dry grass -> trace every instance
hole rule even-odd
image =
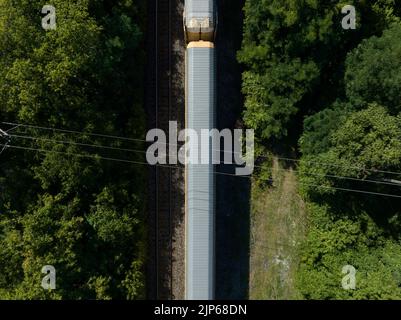
[[[273,187],[263,190],[253,185],[252,192],[251,239],[249,299],[298,299],[299,295],[295,287],[294,280],[299,260],[299,246],[303,239],[306,232],[307,218],[304,204],[297,191],[297,179],[293,169],[283,170],[275,158],[273,166]]]

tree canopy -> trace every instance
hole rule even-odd
[[[401,43],[395,39],[400,39],[401,35],[401,27],[399,23],[395,23],[389,29],[384,31],[382,36],[366,39],[353,51],[348,56],[346,62],[346,71],[345,78],[347,97],[354,107],[363,107],[366,102],[370,103],[375,102],[387,107],[390,114],[398,114],[401,110],[401,64],[400,60],[401,50]]]
[[[43,30],[41,25],[43,1],[22,1],[0,0],[0,113],[3,121],[84,132],[80,134],[22,126],[12,129],[11,147],[1,154],[0,181],[0,299],[75,299],[144,298],[145,231],[143,194],[144,190],[144,172],[142,168],[121,162],[105,161],[102,157],[142,161],[141,154],[130,154],[100,147],[127,148],[127,143],[118,139],[108,139],[90,134],[98,133],[142,139],[144,134],[143,85],[142,73],[144,60],[142,40],[144,2],[131,0],[117,1],[85,0],[74,1],[56,0],[51,3],[56,8],[57,24],[56,30]],[[56,268],[57,290],[42,290],[41,281],[45,275],[40,272],[44,265],[52,265]],[[141,144],[132,142],[130,147],[143,148]]]
[[[341,10],[345,3],[337,0],[288,1],[272,0],[247,0],[244,9],[245,14],[243,44],[238,54],[239,61],[244,64],[246,69],[243,75],[243,92],[245,96],[245,104],[244,119],[246,124],[256,130],[260,138],[267,140],[271,138],[280,138],[287,135],[291,121],[298,114],[303,115],[313,113],[326,107],[330,103],[344,96],[343,82],[345,58],[348,51],[358,45],[362,39],[372,35],[379,35],[388,24],[398,20],[400,10],[395,1],[376,1],[372,3],[349,1],[347,5],[354,5],[358,8],[357,30],[344,30],[341,25],[342,17]]]
[[[401,231],[400,217],[401,153],[400,64],[401,8],[397,2],[392,0],[360,1],[268,1],[247,0],[244,10],[245,15],[243,44],[237,58],[244,65],[243,90],[245,101],[243,117],[246,125],[256,130],[256,136],[262,147],[275,150],[292,149],[301,157],[289,165],[297,170],[299,181],[299,190],[307,204],[310,222],[308,233],[301,252],[302,257],[296,281],[303,298],[312,299],[400,299]],[[342,17],[341,8],[346,5],[355,5],[357,16],[356,30],[341,28]],[[341,287],[342,267],[352,265],[356,270],[356,290],[346,290]]]

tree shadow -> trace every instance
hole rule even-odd
[[[216,181],[216,299],[247,299],[249,288],[249,258],[250,236],[250,204],[251,184],[249,178],[220,174],[216,174]],[[243,98],[241,94],[241,78],[242,70],[236,59],[236,55],[241,46],[242,36],[242,24],[243,18],[242,9],[245,1],[218,0],[219,23],[216,42],[217,62],[217,123],[220,130],[225,128],[234,129],[241,116],[243,108]],[[215,169],[219,172],[233,174],[235,170],[234,165],[220,165]]]

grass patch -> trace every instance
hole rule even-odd
[[[307,218],[305,205],[298,193],[297,178],[293,169],[284,169],[274,157],[272,172],[273,183],[271,187],[263,188],[254,183],[252,187],[251,208],[251,233],[250,256],[250,274],[249,299],[266,299],[270,300],[277,299],[299,299],[300,295],[295,288],[295,277],[299,263],[300,255],[300,246],[305,236],[307,228]]]

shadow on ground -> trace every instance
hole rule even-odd
[[[250,216],[250,179],[217,174],[216,184],[217,194],[216,229],[216,299],[248,299],[249,273]],[[219,129],[228,128],[233,129],[241,116],[243,101],[241,93],[241,69],[236,60],[236,52],[240,49],[242,36],[242,9],[245,1],[218,0],[219,21],[218,32],[216,41],[217,55],[217,88],[218,92],[217,101],[217,121]],[[222,165],[216,169],[220,172],[234,173],[234,167]]]

